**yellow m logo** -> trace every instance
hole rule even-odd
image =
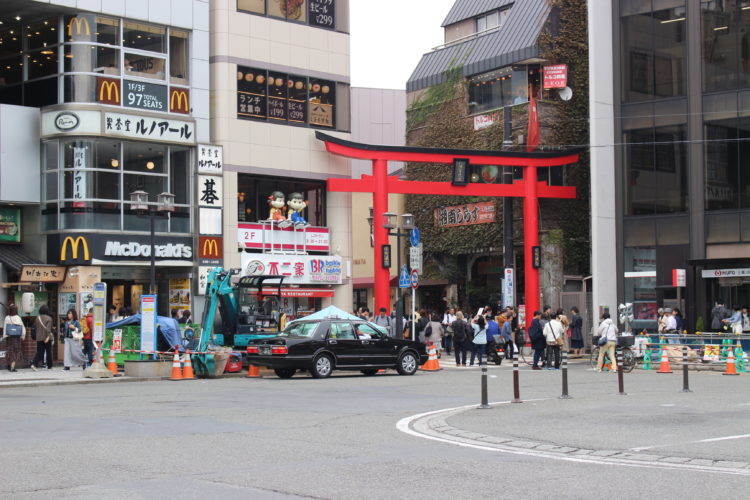
[[[76,35],[81,36],[84,32],[86,36],[90,37],[91,33],[90,25],[88,19],[82,16],[72,17],[68,25],[68,37],[73,37],[73,26],[76,25]],[[81,29],[85,27],[85,31]]]
[[[172,89],[170,99],[170,111],[174,112],[189,113],[189,99],[188,94],[186,90]]]
[[[119,104],[120,100],[119,85],[117,81],[112,80],[100,79],[99,82],[99,101],[102,102],[114,103]],[[105,91],[106,93],[106,100],[105,97]]]
[[[214,239],[206,239],[203,244],[202,251],[204,258],[212,257],[219,258],[219,253],[217,241]]]
[[[67,236],[63,241],[61,248],[60,261],[63,262],[67,260],[67,251],[70,246],[73,261],[78,259],[79,246],[83,245],[83,256],[85,261],[90,260],[90,254],[88,245],[86,240],[83,236],[79,236],[74,239],[72,236]]]

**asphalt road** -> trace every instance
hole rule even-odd
[[[750,485],[748,476],[704,471],[668,470],[654,466],[622,466],[561,460],[485,450],[428,439],[396,429],[400,419],[421,413],[479,403],[480,375],[477,369],[446,370],[403,377],[390,373],[375,376],[337,375],[325,381],[301,376],[290,380],[233,378],[207,381],[167,381],[46,387],[0,388],[2,423],[0,427],[0,497],[5,498],[356,498],[586,498],[647,496],[662,498],[748,498]],[[453,427],[494,435],[604,451],[659,446],[642,452],[701,459],[750,463],[747,419],[750,414],[750,375],[724,377],[715,373],[690,374],[693,393],[681,394],[682,376],[639,372],[626,376],[626,396],[618,396],[615,375],[595,373],[581,365],[570,367],[570,400],[560,401],[560,372],[521,371],[523,405],[500,404],[489,410],[466,409],[445,420]],[[489,369],[490,401],[506,401],[512,396],[510,366]],[[698,440],[724,438],[701,444]]]

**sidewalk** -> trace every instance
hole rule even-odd
[[[46,368],[39,368],[36,372],[29,368],[18,368],[16,372],[10,372],[5,368],[0,371],[0,389],[3,387],[26,387],[56,385],[97,383],[117,382],[129,382],[147,380],[143,378],[127,377],[122,374],[112,378],[106,378],[96,379],[83,377],[83,371],[80,367],[72,368],[68,371],[64,371],[62,366],[55,365],[51,370]]]

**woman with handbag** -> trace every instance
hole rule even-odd
[[[84,370],[86,367],[86,360],[81,348],[81,341],[83,338],[83,333],[75,309],[70,309],[67,314],[67,319],[64,324],[63,334],[64,340],[64,371],[70,370],[71,366],[81,366]]]
[[[554,360],[554,369],[560,369],[561,352],[561,348],[564,344],[565,326],[567,323],[567,319],[563,314],[561,318],[565,318],[565,324],[558,317],[551,320],[545,325],[543,329],[547,346],[547,358],[546,362],[547,370],[553,370],[553,358]]]
[[[11,304],[8,308],[9,310],[8,314],[5,318],[2,339],[6,341],[7,345],[7,367],[9,371],[16,372],[16,363],[21,359],[21,346],[22,342],[25,338],[26,330],[22,320],[18,314],[18,309],[15,304]]]
[[[48,305],[42,304],[39,309],[39,313],[35,321],[36,335],[36,353],[32,361],[31,366],[32,370],[36,371],[37,364],[44,365],[46,356],[46,364],[48,369],[52,369],[53,322]]]
[[[598,343],[600,348],[597,365],[597,372],[601,372],[603,364],[605,351],[607,352],[611,363],[613,373],[617,371],[617,366],[615,356],[615,350],[618,331],[611,319],[609,313],[604,313],[602,316],[602,320],[597,331],[598,335],[600,339]]]
[[[478,362],[481,367],[482,361],[482,355],[486,354],[487,338],[487,331],[484,317],[480,316],[476,317],[472,324],[472,328],[474,331],[474,336],[472,340],[472,346],[470,362],[470,366],[474,365],[475,356],[478,354]]]

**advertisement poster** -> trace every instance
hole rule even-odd
[[[190,279],[188,278],[169,279],[170,288],[169,295],[169,305],[170,313],[174,311],[189,309],[191,309]]]
[[[93,313],[94,294],[92,290],[92,292],[84,292],[80,293],[80,305],[79,318],[83,318],[88,312],[91,308]]]
[[[105,313],[107,290],[107,283],[96,283],[94,288],[93,299],[93,339],[95,342],[99,342],[103,341],[104,335]]]
[[[0,207],[0,242],[7,243],[21,243],[21,212],[20,208],[10,207]]]
[[[58,293],[58,315],[65,316],[70,309],[77,311],[77,293]]]
[[[19,305],[19,316],[38,316],[39,307],[43,304],[48,304],[48,292],[33,292],[34,296],[34,311],[28,314],[21,310],[23,292],[16,291],[14,295],[14,303]]]
[[[123,333],[122,329],[115,329],[113,332],[113,340],[112,347],[114,351],[118,353],[121,352],[122,346],[122,333]]]
[[[156,343],[156,295],[142,295],[140,304],[141,318],[141,340],[140,347],[141,351],[151,352],[155,351]],[[154,353],[154,358],[157,356]]]

